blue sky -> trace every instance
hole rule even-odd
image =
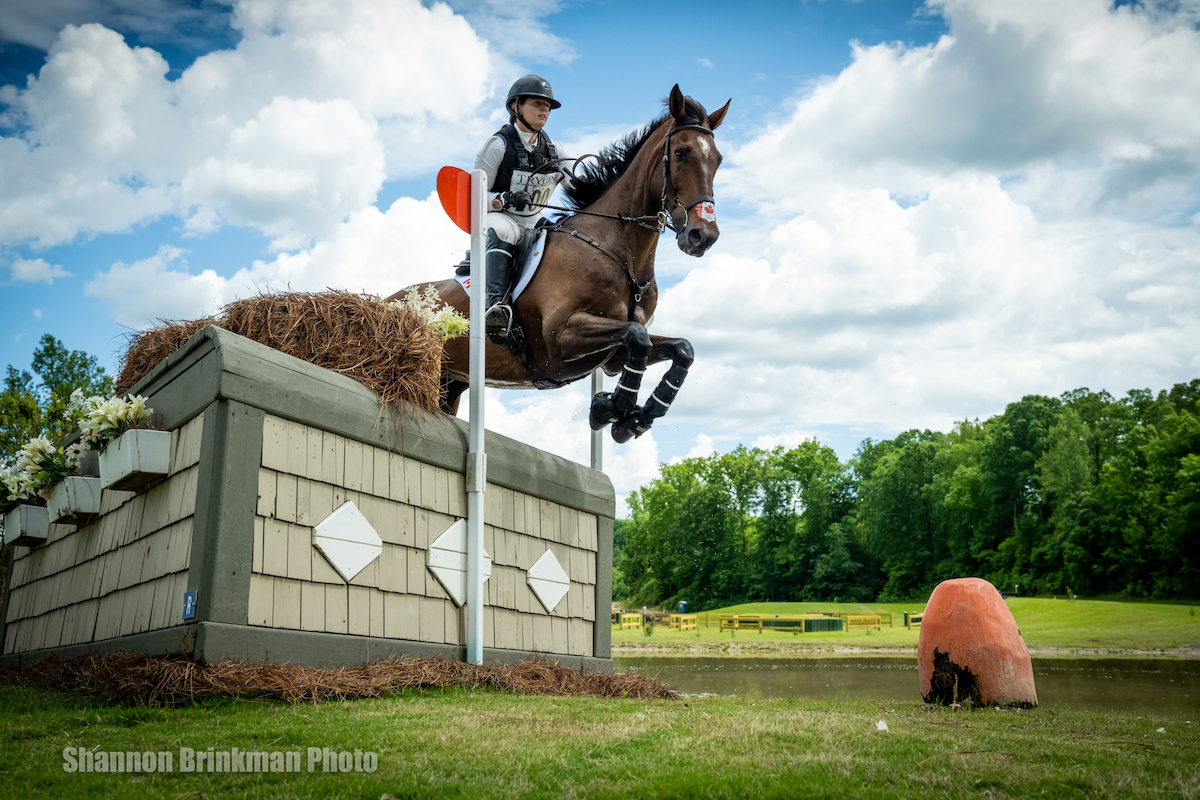
[[[547,129],[573,153],[591,152],[657,115],[672,83],[712,109],[734,100],[716,141],[726,157],[716,185],[721,239],[702,260],[683,256],[666,237],[657,254],[661,302],[652,331],[692,338],[698,361],[670,415],[634,444],[607,447],[607,470],[622,495],[652,478],[660,461],[747,446],[791,446],[813,435],[848,458],[864,437],[886,438],[913,426],[946,430],[958,419],[990,416],[1025,394],[1094,389],[1162,388],[1200,376],[1200,237],[1197,196],[1200,161],[1200,4],[993,0],[711,3],[474,0],[446,5],[403,0],[193,0],[47,0],[0,4],[0,362],[25,368],[41,334],[51,333],[115,370],[124,333],[163,318],[196,318],[261,288],[366,290],[386,294],[417,280],[444,276],[467,244],[430,196],[439,165],[470,166],[476,147],[500,124],[503,94],[514,78],[531,71],[548,78],[561,102]],[[547,393],[490,393],[488,427],[580,460],[587,459],[586,392],[581,385]]]

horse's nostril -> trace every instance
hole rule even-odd
[[[692,228],[688,233],[688,241],[691,246],[699,246],[703,240],[703,234],[700,230]]]

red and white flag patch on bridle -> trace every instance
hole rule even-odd
[[[702,220],[711,222],[715,222],[716,218],[715,211],[715,204],[711,202],[706,202],[702,201],[695,205],[697,217]]]

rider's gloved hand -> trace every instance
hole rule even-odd
[[[527,209],[533,204],[532,197],[528,192],[522,191],[515,192],[505,192],[498,196],[493,202],[493,206],[494,210],[507,209],[511,209],[519,212]],[[501,208],[494,208],[498,203]]]

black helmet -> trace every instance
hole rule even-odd
[[[545,99],[550,103],[551,109],[558,109],[562,104],[554,99],[553,92],[548,82],[538,76],[530,74],[518,79],[509,90],[505,105],[506,110],[512,112],[511,105],[513,100],[522,97],[536,97]]]

